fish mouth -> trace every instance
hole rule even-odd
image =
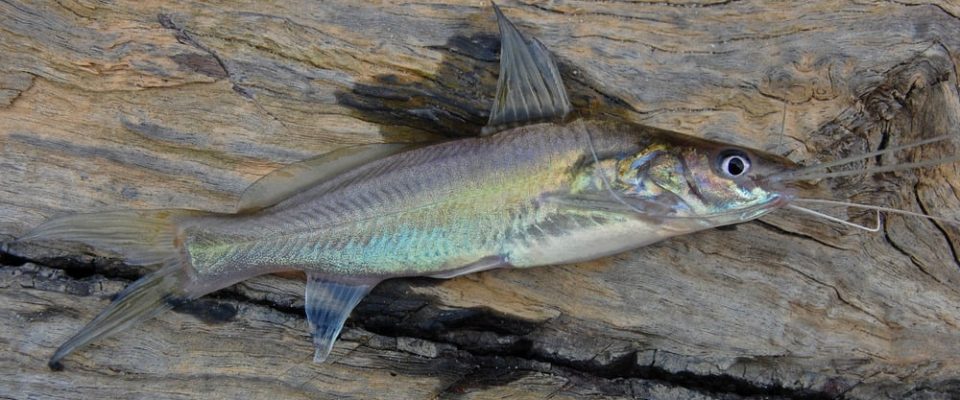
[[[771,200],[763,203],[740,210],[740,218],[741,222],[744,222],[758,218],[768,213],[785,206],[791,201],[789,196],[777,193],[778,194],[773,194]]]
[[[771,209],[781,208],[785,206],[790,203],[794,196],[792,194],[788,194],[774,193],[770,201],[763,205]]]
[[[665,220],[700,220],[710,225],[717,226],[746,222],[760,217],[789,204],[792,197],[784,194],[776,193],[767,201],[747,207],[715,212],[707,214],[679,215],[656,215],[656,217]]]

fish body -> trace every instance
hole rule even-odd
[[[49,220],[18,240],[76,241],[119,253],[129,264],[156,265],[160,268],[130,285],[92,321],[57,349],[50,361],[51,368],[61,368],[60,360],[80,346],[119,331],[177,305],[254,276],[281,271],[306,271],[305,308],[316,349],[314,361],[324,361],[351,310],[380,281],[394,277],[421,276],[444,278],[495,268],[525,268],[596,259],[678,235],[753,219],[787,204],[794,194],[775,177],[797,168],[784,157],[626,122],[563,118],[572,110],[554,61],[540,41],[525,39],[495,6],[502,36],[501,70],[494,105],[484,136],[426,145],[370,145],[346,149],[288,166],[261,179],[245,192],[234,215],[185,210],[118,211],[68,216]]]
[[[630,249],[670,237],[716,226],[709,218],[686,218],[664,223],[670,216],[644,215],[618,209],[578,206],[562,200],[588,194],[599,197],[605,193],[603,182],[591,155],[591,145],[613,165],[628,162],[627,157],[669,139],[668,133],[637,125],[579,121],[565,125],[545,123],[508,130],[495,135],[447,142],[412,150],[370,163],[253,214],[205,216],[183,221],[181,233],[190,265],[198,275],[243,278],[276,270],[302,270],[340,279],[378,280],[406,276],[456,276],[457,272],[508,266],[521,268],[588,260]]]

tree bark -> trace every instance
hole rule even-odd
[[[52,215],[117,209],[188,208],[230,213],[244,187],[277,167],[347,145],[471,136],[483,127],[495,88],[499,44],[492,8],[485,2],[454,0],[422,3],[291,0],[238,3],[60,1],[0,1],[0,240],[5,241],[0,257],[0,397],[220,398],[633,397],[664,399],[815,398],[950,398],[960,394],[960,230],[948,224],[889,214],[879,233],[858,232],[784,210],[738,227],[694,234],[592,262],[527,270],[490,271],[449,280],[407,279],[384,282],[354,311],[328,363],[315,366],[302,308],[302,276],[261,276],[204,298],[70,355],[64,371],[51,372],[45,364],[53,349],[93,317],[123,287],[146,271],[96,250],[64,243],[43,247],[10,241]],[[583,113],[618,118],[776,152],[809,164],[960,131],[960,100],[956,78],[960,32],[960,7],[954,3],[890,2],[862,4],[834,1],[791,3],[748,1],[579,2],[569,1],[504,2],[503,10],[527,34],[538,37],[557,55],[574,104]],[[821,184],[836,198],[958,218],[960,214],[960,171],[955,164],[922,170],[828,179]],[[864,161],[855,168],[946,157],[957,152],[950,143]],[[873,215],[841,209],[830,212],[868,224]]]

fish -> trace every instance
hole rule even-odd
[[[488,123],[480,136],[433,143],[363,145],[342,149],[281,168],[255,182],[243,193],[233,214],[177,209],[112,211],[54,217],[19,238],[18,242],[51,241],[79,242],[121,255],[127,264],[159,267],[122,290],[106,308],[54,352],[47,365],[58,371],[67,355],[95,340],[103,339],[179,305],[256,276],[287,271],[306,272],[305,309],[317,364],[327,359],[350,312],[379,282],[387,279],[421,276],[444,279],[497,268],[527,268],[575,263],[621,253],[676,236],[753,220],[779,209],[790,208],[852,226],[871,229],[806,208],[799,204],[838,204],[874,210],[885,211],[955,222],[947,219],[893,209],[810,197],[817,180],[850,174],[911,169],[957,161],[957,157],[878,167],[864,171],[827,171],[836,166],[952,139],[946,135],[820,164],[802,166],[779,155],[630,122],[576,116],[554,58],[544,44],[526,36],[493,4],[501,36],[501,58],[496,92]]]

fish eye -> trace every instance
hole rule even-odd
[[[737,178],[743,176],[749,171],[751,164],[749,156],[744,152],[737,150],[728,150],[721,153],[719,159],[719,168],[720,172],[730,178]]]

